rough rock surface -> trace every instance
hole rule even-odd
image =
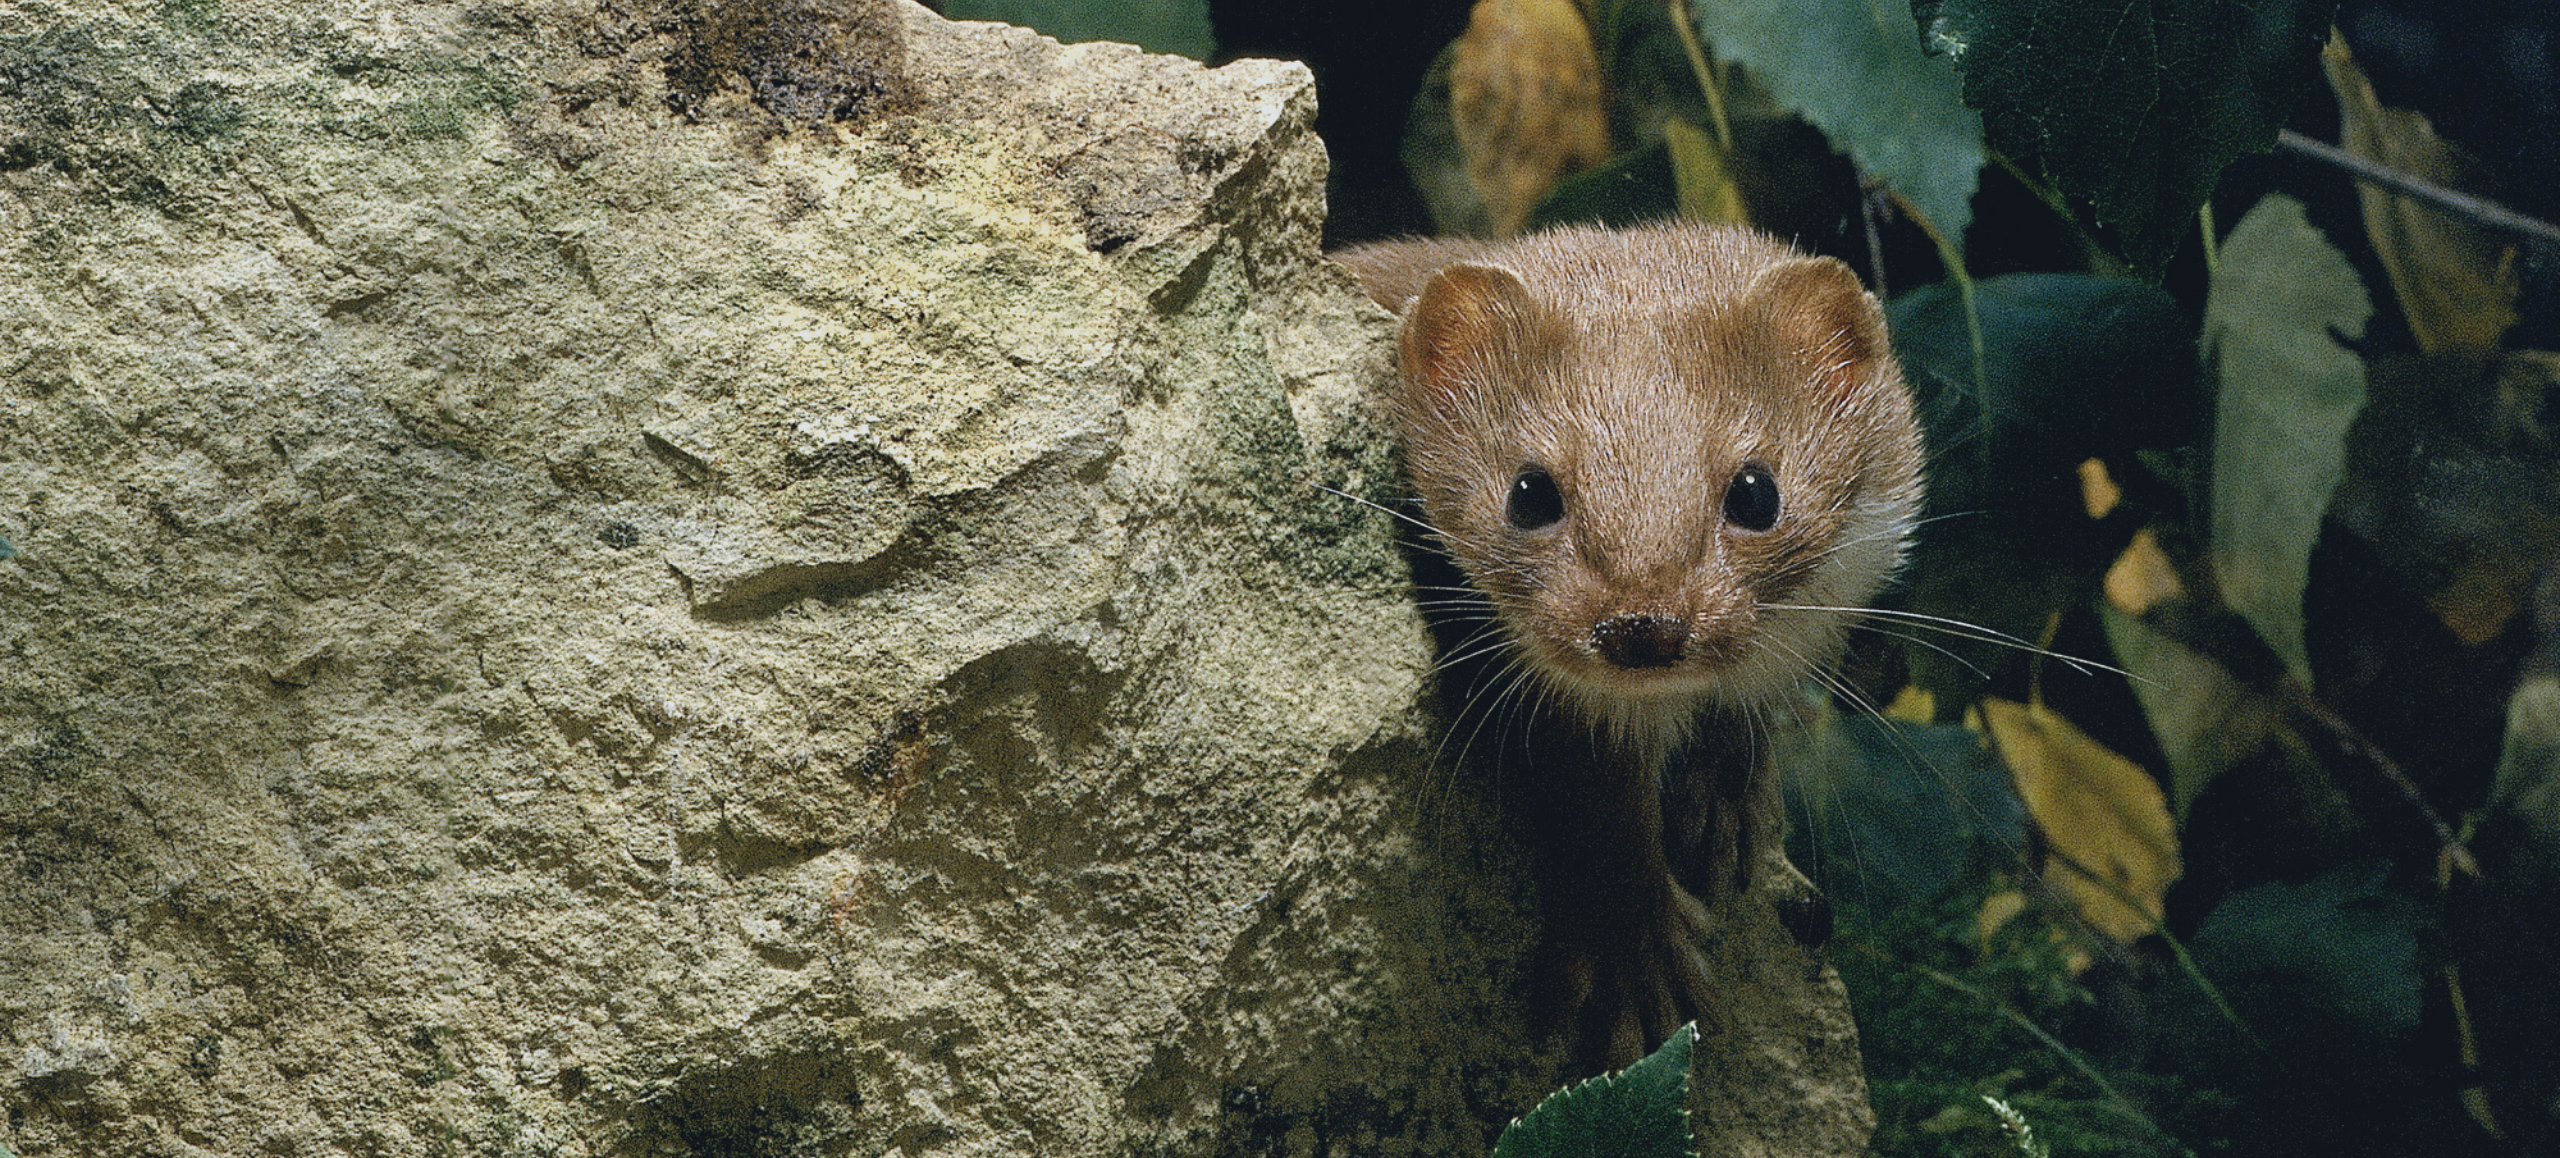
[[[1470,1153],[1568,1074],[1521,1009],[1534,920],[1522,858],[1480,797],[1433,763],[1428,651],[1386,519],[1315,484],[1383,499],[1391,460],[1360,398],[1387,370],[1387,321],[1315,255],[1323,168],[1304,71],[1263,61],[1217,69],[872,3],[354,5],[155,2],[0,10],[0,605],[0,1140],[19,1155]],[[1855,1054],[1834,983],[1753,898],[1733,915],[1734,1018],[1704,1046],[1703,1128],[1737,1153],[1853,1153],[1864,1137]]]

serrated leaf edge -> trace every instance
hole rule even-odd
[[[1540,1118],[1552,1108],[1572,1099],[1619,1090],[1634,1082],[1655,1083],[1665,1069],[1671,1071],[1668,1085],[1684,1135],[1689,1135],[1690,1115],[1687,1106],[1688,1076],[1697,1035],[1694,1021],[1674,1032],[1664,1044],[1642,1059],[1618,1071],[1589,1078],[1548,1095],[1526,1115],[1511,1120],[1497,1140],[1490,1158],[1517,1158],[1516,1147],[1522,1127]],[[1685,1145],[1680,1152],[1687,1158],[1696,1158],[1695,1145]]]

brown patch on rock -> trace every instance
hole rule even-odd
[[[780,131],[835,123],[857,127],[904,108],[909,100],[903,25],[884,0],[753,0],[741,3],[708,3],[678,16],[690,39],[666,61],[670,103],[693,118],[735,114],[718,97],[742,84],[753,104],[771,117]]]

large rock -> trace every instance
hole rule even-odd
[[[1315,255],[1323,170],[1304,70],[1261,61],[1218,69],[874,4],[315,6],[247,0],[222,5],[137,3],[72,18],[0,4],[0,536],[0,864],[0,1139],[21,1155],[279,1154],[1470,1153],[1568,1072],[1521,1009],[1535,916],[1520,854],[1467,783],[1437,770],[1427,647],[1385,515],[1394,478],[1363,396],[1387,374],[1388,322]],[[1708,1126],[1761,1152],[1851,1152],[1861,1139],[1854,1052],[1827,975],[1752,900],[1734,926],[1738,968],[1768,975],[1709,1050]]]

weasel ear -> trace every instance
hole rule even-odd
[[[1847,265],[1831,257],[1799,257],[1769,266],[1756,275],[1745,295],[1746,305],[1766,312],[1787,350],[1814,368],[1819,382],[1834,397],[1845,396],[1874,381],[1878,362],[1890,365],[1891,347],[1885,317],[1878,302],[1867,292]]]
[[[1407,312],[1400,339],[1400,358],[1410,401],[1432,411],[1449,413],[1513,371],[1534,326],[1535,307],[1525,287],[1509,270],[1461,262],[1447,266],[1432,275]]]

